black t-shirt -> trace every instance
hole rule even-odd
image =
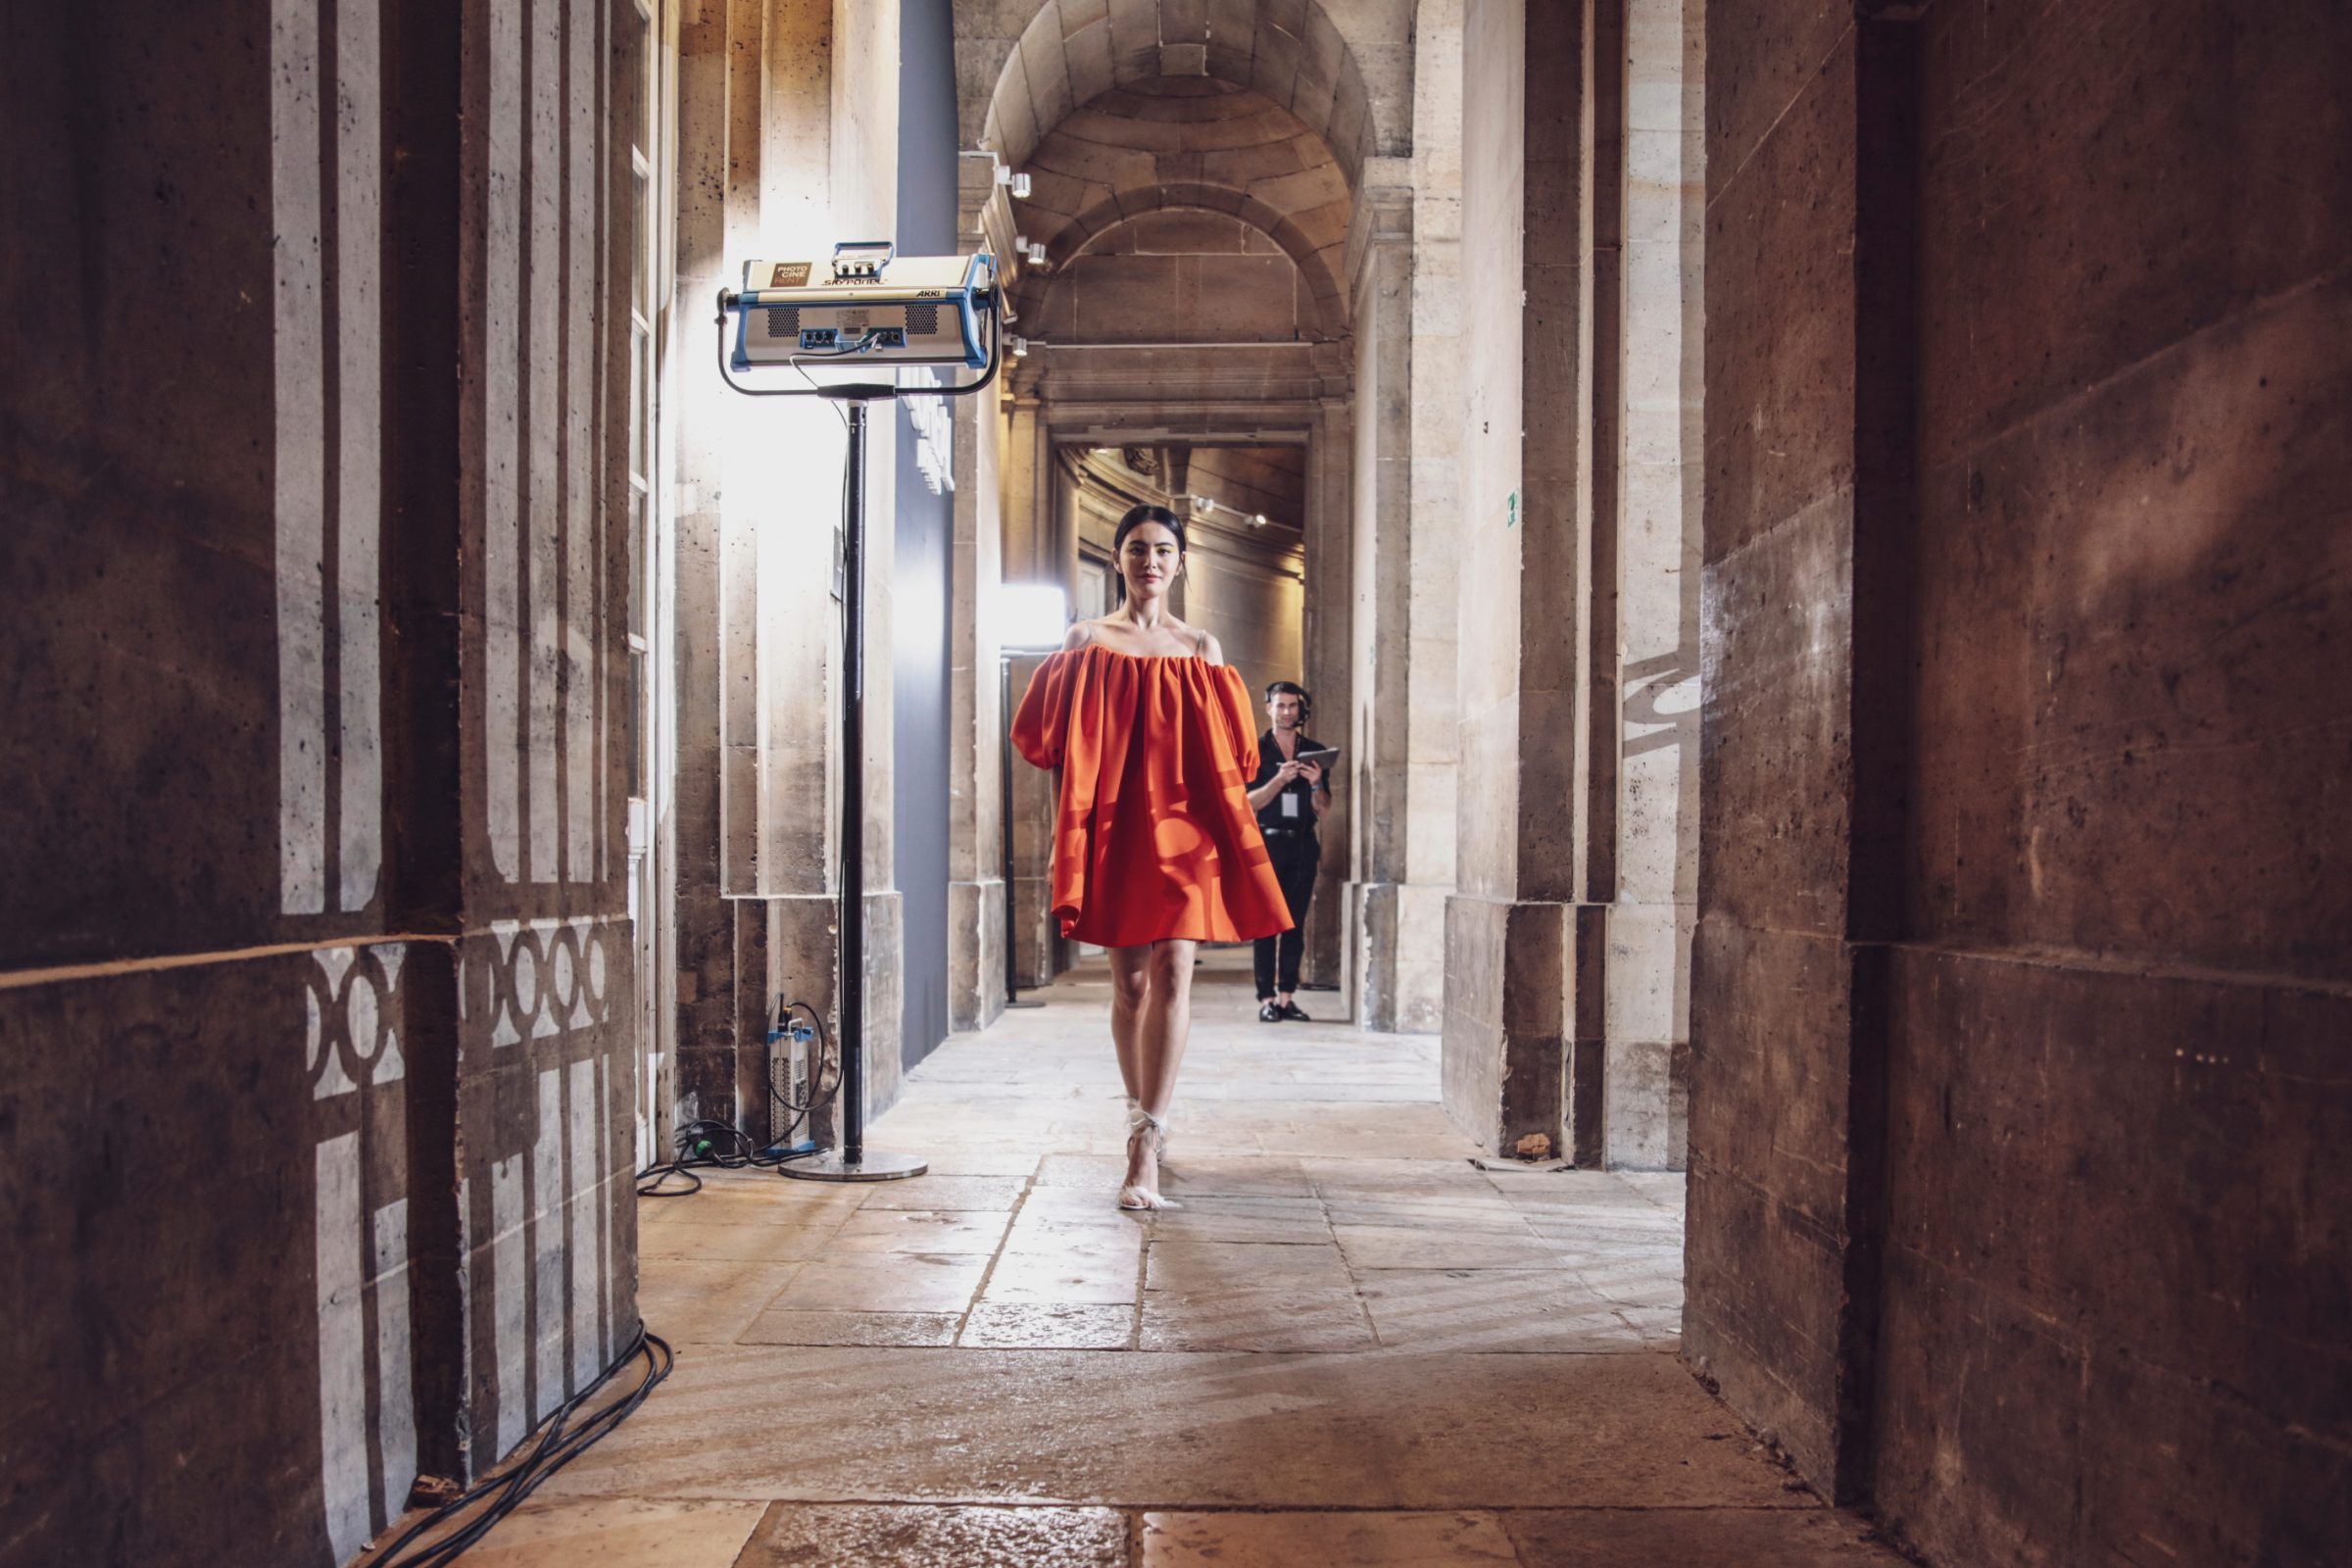
[[[1312,834],[1316,826],[1311,787],[1304,777],[1295,777],[1256,813],[1262,832],[1286,831]],[[1248,788],[1253,793],[1268,784],[1286,760],[1274,732],[1269,730],[1259,736],[1259,769]],[[1295,749],[1301,754],[1323,749],[1321,743],[1301,734]]]

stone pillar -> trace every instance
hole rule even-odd
[[[1592,77],[1617,52],[1595,51],[1589,30],[1531,16],[1525,0],[1468,0],[1464,27],[1463,253],[1480,276],[1466,293],[1463,331],[1468,400],[1462,453],[1459,656],[1461,715],[1455,896],[1447,903],[1444,1087],[1447,1110],[1477,1140],[1503,1151],[1564,1152],[1587,1164],[1599,1159],[1602,980],[1614,857],[1614,457],[1592,439],[1593,367],[1612,343],[1593,304],[1597,267],[1592,244],[1590,118],[1609,100]]]
[[[1604,1146],[1611,1167],[1681,1167],[1687,1134],[1690,941],[1695,914],[1698,821],[1698,710],[1701,431],[1699,410],[1704,150],[1699,73],[1703,0],[1629,0],[1622,429],[1622,744],[1617,904],[1610,913],[1606,1025]]]
[[[1838,16],[1808,33],[1756,30],[1732,35],[1750,75],[1709,84],[1709,208],[1720,234],[1707,270],[1705,541],[1701,874],[1692,959],[1690,1164],[1686,1353],[1737,1409],[1785,1446],[1805,1478],[1842,1503],[1866,1497],[1880,1301],[1887,970],[1903,894],[1900,834],[1914,656],[1909,622],[1911,498],[1915,105],[1908,25]],[[1806,322],[1803,352],[1792,350],[1789,321]]]
[[[1358,230],[1368,251],[1386,234],[1410,247],[1402,291],[1372,284],[1357,295],[1358,401],[1382,421],[1383,433],[1362,455],[1363,482],[1380,493],[1373,505],[1358,497],[1359,515],[1379,534],[1379,549],[1358,554],[1358,690],[1378,689],[1380,698],[1357,705],[1368,729],[1357,751],[1379,768],[1381,824],[1365,840],[1367,881],[1362,890],[1363,1022],[1372,1027],[1435,1033],[1443,1024],[1445,910],[1453,888],[1459,719],[1456,689],[1457,546],[1461,527],[1458,466],[1463,391],[1460,332],[1461,13],[1459,0],[1434,0],[1416,12],[1412,159],[1374,159],[1367,176],[1391,179],[1385,204],[1367,191]]]
[[[1003,579],[1003,531],[998,480],[998,417],[986,393],[954,402],[955,528],[951,608],[950,962],[949,991],[950,1027],[959,1031],[982,1029],[1001,1012],[1004,1000],[1004,890],[1002,843],[1002,760],[1007,722],[1001,702],[1000,655],[987,615],[988,597]]]
[[[1306,456],[1304,537],[1305,571],[1302,649],[1305,679],[1325,734],[1351,735],[1354,598],[1351,488],[1354,460],[1350,400],[1330,396],[1316,406]],[[1332,808],[1319,827],[1322,855],[1302,956],[1302,977],[1308,984],[1341,986],[1344,1012],[1357,1014],[1353,872],[1353,825],[1361,816],[1353,798],[1354,762],[1343,758],[1344,777],[1335,782]]]
[[[1368,1029],[1396,1029],[1396,968],[1400,955],[1397,888],[1405,879],[1407,833],[1412,580],[1413,240],[1411,189],[1396,183],[1361,190],[1348,248],[1355,358],[1350,608],[1353,687],[1346,785],[1352,812],[1353,908],[1363,953],[1357,1017]]]
[[[838,844],[840,712],[839,486],[802,482],[801,474],[838,472],[846,457],[841,420],[814,401],[740,399],[708,374],[686,374],[680,384],[678,898],[680,1115],[720,1116],[762,1138],[770,1131],[766,1030],[780,997],[838,1013],[838,856],[860,854],[866,882],[866,1111],[877,1114],[894,1099],[899,1071],[898,900],[891,886],[889,582],[895,419],[869,419],[866,466],[865,843]],[[685,32],[681,65],[679,306],[687,363],[707,363],[711,298],[758,250],[781,247],[821,259],[841,230],[872,228],[891,206],[890,114],[843,115],[842,98],[895,108],[896,12],[840,29],[820,0],[739,0]]]
[[[1067,478],[1056,461],[1045,406],[1034,390],[1035,360],[1008,373],[1010,382],[1001,400],[1004,462],[998,492],[1003,527],[1003,581],[1053,584],[1069,596],[1075,592],[1078,524]],[[1052,839],[1055,815],[1054,780],[1015,756],[1009,808],[1014,813],[1014,917],[1011,937],[1017,984],[1026,987],[1048,984],[1072,956],[1049,917]],[[1015,709],[1041,660],[1027,656],[1012,661],[1010,700]]]
[[[0,1226],[42,1278],[8,1383],[11,1494],[73,1502],[11,1508],[9,1558],[57,1563],[88,1556],[88,1519],[194,1560],[348,1560],[398,1515],[419,1473],[468,1480],[608,1364],[637,1328],[630,1106],[640,1073],[625,867],[625,479],[626,277],[600,219],[626,201],[627,159],[612,156],[612,68],[642,40],[609,35],[605,12],[499,5],[466,11],[280,0],[223,49],[216,19],[168,8],[144,19],[150,45],[92,66],[88,15],[55,7],[12,15],[0,131],[29,155],[12,172],[7,294],[50,303],[0,322],[0,576],[11,588],[0,652],[11,682],[0,880],[0,1049],[10,1079]],[[115,307],[106,280],[134,275],[187,308],[169,334]],[[223,1399],[219,1326],[246,1348]]]
[[[1392,989],[1396,1029],[1438,1033],[1444,1021],[1446,906],[1455,883],[1455,825],[1459,758],[1458,651],[1458,546],[1463,526],[1459,474],[1463,402],[1461,235],[1462,40],[1460,0],[1425,0],[1415,13],[1413,226],[1410,550],[1405,760],[1407,792],[1402,880],[1396,889],[1396,958]]]

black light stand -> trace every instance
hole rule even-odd
[[[779,1176],[828,1182],[868,1182],[903,1179],[925,1174],[929,1164],[919,1156],[871,1151],[864,1147],[863,1065],[864,1031],[863,822],[862,772],[864,675],[864,456],[869,404],[894,400],[902,394],[896,383],[856,383],[799,388],[747,387],[728,372],[725,320],[740,299],[732,290],[719,291],[718,359],[720,376],[733,391],[756,396],[816,396],[847,405],[850,475],[844,520],[844,667],[846,690],[841,724],[843,794],[840,814],[841,854],[839,1020],[841,1147],[782,1161],[774,1167]],[[921,387],[925,395],[959,396],[978,392],[994,381],[1001,363],[998,340],[1003,302],[992,288],[987,370],[976,382]]]

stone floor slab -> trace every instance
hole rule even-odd
[[[697,1258],[664,1260],[645,1275],[639,1287],[639,1310],[644,1322],[660,1325],[656,1332],[674,1346],[701,1343],[733,1343],[792,1281],[805,1264]]]
[[[857,1189],[864,1195],[861,1206],[866,1209],[973,1210],[1004,1211],[1012,1208],[1028,1182],[1021,1176],[962,1176],[927,1175],[910,1179],[878,1183]]]
[[[1628,1318],[1622,1308],[1591,1292],[1568,1272],[1392,1270],[1364,1277],[1358,1287],[1381,1344],[1386,1348],[1514,1353],[1641,1349],[1666,1338]]]
[[[1349,1268],[1355,1271],[1396,1269],[1539,1270],[1555,1273],[1561,1266],[1555,1252],[1538,1238],[1525,1233],[1452,1229],[1437,1227],[1333,1225],[1334,1235]]]
[[[1345,1288],[1349,1282],[1347,1268],[1337,1245],[1306,1246],[1275,1243],[1238,1243],[1214,1241],[1162,1240],[1155,1238],[1149,1249],[1146,1278],[1147,1288],[1201,1294],[1227,1290],[1267,1290],[1281,1288]]]
[[[641,1229],[639,1256],[646,1259],[730,1260],[778,1263],[812,1260],[825,1254],[839,1224],[815,1225],[790,1223],[779,1217],[713,1223],[679,1223]]]
[[[1155,1512],[1143,1515],[1142,1568],[1519,1568],[1520,1558],[1498,1516],[1492,1512],[1458,1511],[1439,1513],[1366,1512],[1204,1513]]]
[[[1109,1509],[1062,1507],[811,1505],[779,1503],[769,1509],[737,1561],[738,1568],[1126,1568],[1129,1559],[1127,1519]]]
[[[1006,1253],[998,1259],[980,1298],[982,1301],[996,1304],[1102,1305],[1131,1304],[1138,1298],[1140,1269],[1134,1250],[1080,1251],[1074,1250],[1061,1252]]]
[[[994,1303],[985,1300],[971,1309],[956,1343],[965,1347],[1040,1348],[1125,1349],[1135,1336],[1135,1309],[1132,1305]]]
[[[770,1309],[760,1314],[737,1339],[740,1344],[808,1347],[944,1347],[954,1344],[962,1315],[952,1312],[907,1312]]]
[[[1244,1290],[1193,1293],[1154,1289],[1143,1301],[1139,1346],[1147,1350],[1244,1350],[1267,1352],[1374,1350],[1378,1344],[1352,1288],[1325,1288],[1298,1290]]]
[[[1902,1568],[1904,1560],[1852,1516],[1818,1507],[1802,1509],[1523,1510],[1503,1516],[1525,1568],[1647,1568],[1668,1564],[1735,1564],[1741,1568]]]
[[[767,1510],[756,1502],[623,1497],[565,1499],[532,1498],[526,1500],[462,1556],[466,1568],[731,1568]],[[353,1568],[365,1568],[365,1556]]]
[[[986,1257],[956,1254],[897,1253],[842,1253],[805,1265],[773,1303],[780,1308],[802,1310],[961,1312],[970,1302],[989,1265]]]
[[[941,1254],[994,1254],[1003,1239],[1011,1217],[1009,1211],[867,1208],[853,1215],[834,1236],[832,1246],[836,1251],[926,1252]]]

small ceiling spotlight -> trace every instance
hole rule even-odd
[[[1025,248],[1028,261],[1033,266],[1043,267],[1047,261],[1047,247],[1041,242],[1029,242]]]
[[[1262,513],[1253,514],[1250,520],[1252,528],[1261,528],[1267,525],[1268,518]]]
[[[1025,358],[1029,350],[1029,341],[1026,337],[1015,335],[1008,339],[1008,350],[1013,358]]]

